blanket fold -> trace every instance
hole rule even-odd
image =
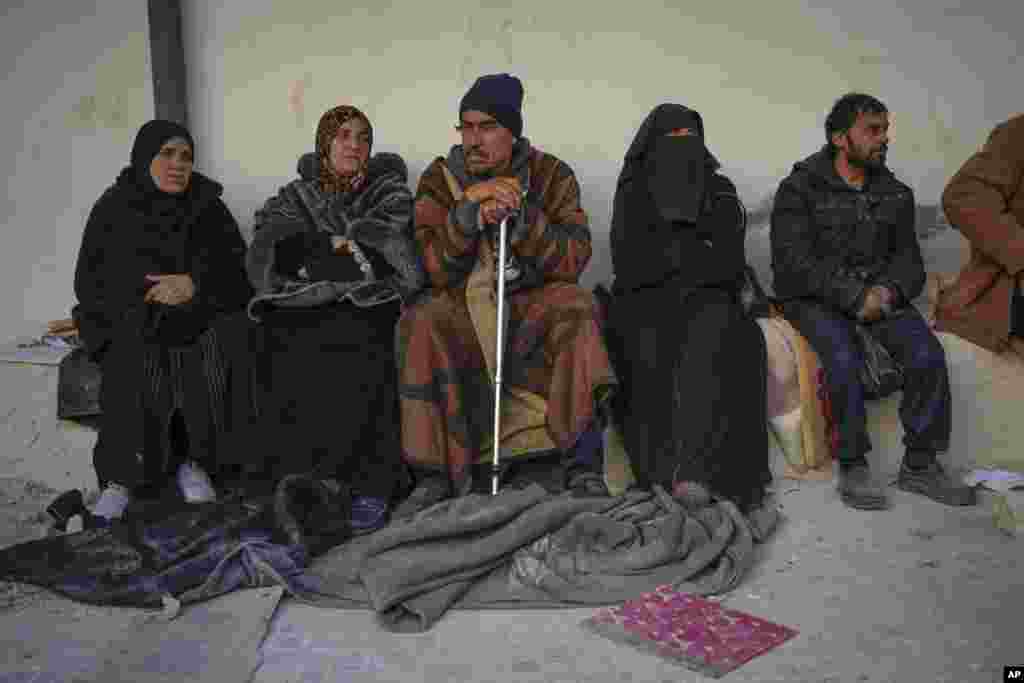
[[[774,508],[761,509],[755,525],[728,500],[702,504],[673,498],[658,487],[654,492],[631,491],[619,498],[574,498],[569,494],[551,495],[536,483],[520,490],[506,490],[496,497],[474,494],[438,503],[408,520],[396,523],[371,536],[358,538],[325,554],[313,563],[307,575],[326,604],[370,604],[383,628],[398,632],[425,632],[451,608],[536,607],[560,605],[600,605],[617,603],[666,584],[706,596],[734,590],[755,561],[754,544],[771,532],[779,518]]]

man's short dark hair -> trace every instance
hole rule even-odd
[[[830,150],[835,153],[836,149],[832,141],[833,135],[837,133],[845,133],[853,127],[860,114],[883,114],[888,112],[886,106],[878,99],[870,95],[862,93],[848,93],[837,100],[827,117],[825,123],[826,140]]]

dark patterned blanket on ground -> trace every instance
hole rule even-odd
[[[303,596],[302,575],[312,556],[345,540],[350,535],[348,490],[331,482],[299,475],[283,478],[273,496],[253,500],[231,499],[188,507],[156,521],[149,515],[107,527],[22,543],[0,550],[0,579],[39,585],[79,601],[97,604],[157,607],[169,596],[183,603],[198,602],[241,588],[282,584],[292,595]]]

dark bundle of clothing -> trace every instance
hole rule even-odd
[[[170,463],[173,415],[181,414],[189,458],[208,464],[216,458],[216,440],[223,427],[215,419],[223,413],[224,365],[212,327],[219,317],[242,309],[252,294],[244,270],[245,245],[233,216],[220,198],[223,186],[194,171],[187,189],[177,196],[160,191],[150,174],[150,164],[166,141],[179,137],[192,144],[191,136],[185,128],[168,121],[151,121],[140,129],[132,151],[131,163],[95,204],[88,219],[76,267],[75,290],[79,303],[73,312],[85,346],[102,367],[101,406],[103,413],[94,461],[101,485],[111,481],[130,488],[166,471]],[[174,306],[143,301],[151,283],[145,276],[159,274],[190,274],[197,293],[190,302]]]
[[[611,240],[615,277],[608,329],[609,350],[622,384],[615,408],[635,475],[642,486],[658,484],[670,489],[681,482],[695,482],[747,509],[760,503],[770,477],[768,436],[765,419],[765,345],[759,327],[745,311],[741,297],[747,274],[744,251],[745,213],[732,182],[717,171],[720,165],[704,144],[703,122],[697,112],[678,105],[661,105],[646,118],[628,151],[615,196]],[[683,127],[690,130],[690,135],[667,135]]]
[[[351,537],[349,522],[350,499],[348,489],[337,482],[299,475],[283,479],[272,495],[247,500],[236,498],[196,505],[166,503],[135,506],[120,524],[23,543],[0,550],[0,579],[40,585],[77,600],[96,604],[147,607],[160,606],[168,595],[184,603],[208,599],[236,589],[279,584],[300,597],[306,593],[301,576],[311,559]]]

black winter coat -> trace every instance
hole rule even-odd
[[[156,201],[136,184],[131,168],[127,168],[95,204],[86,225],[75,271],[75,290],[79,303],[74,313],[84,342],[91,353],[98,353],[123,332],[133,335],[141,332],[156,342],[171,345],[190,343],[220,315],[243,309],[252,293],[244,268],[246,247],[234,217],[220,198],[222,185],[194,171],[189,191],[178,201]],[[196,288],[194,299],[183,305],[144,304],[143,299],[148,286],[144,276],[153,273],[190,273]]]
[[[815,299],[852,317],[860,310],[867,287],[881,284],[893,292],[895,307],[905,306],[922,293],[926,275],[915,229],[915,203],[912,188],[897,180],[887,167],[869,174],[862,190],[851,187],[835,171],[831,154],[827,148],[795,164],[791,173],[779,186],[771,216],[771,248],[775,295],[782,300]]]
[[[743,279],[745,263],[744,244],[746,223],[745,213],[733,183],[724,175],[714,173],[709,175],[703,209],[696,225],[668,225],[653,219],[642,225],[638,219],[628,226],[625,219],[614,221],[611,239],[616,292],[626,292],[640,288],[672,284],[685,287],[717,286],[738,291]],[[621,209],[626,212],[631,199],[623,198]]]

